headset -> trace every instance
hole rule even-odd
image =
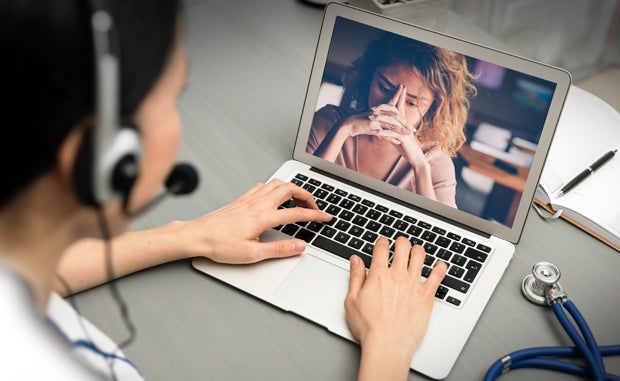
[[[132,212],[128,211],[128,202],[130,193],[139,173],[139,165],[142,149],[138,129],[131,121],[122,119],[120,113],[120,59],[118,38],[113,19],[107,8],[105,0],[89,0],[91,15],[90,23],[92,31],[95,69],[95,128],[87,131],[79,150],[74,169],[74,188],[80,201],[87,206],[100,208],[117,198],[121,198],[124,213],[131,218],[146,211],[169,195],[189,194],[196,189],[199,179],[196,169],[189,163],[176,164],[156,197],[148,204],[139,210]]]
[[[87,131],[77,156],[74,171],[74,187],[80,201],[86,205],[98,208],[120,197],[125,207],[132,187],[138,175],[138,167],[141,154],[141,140],[136,126],[130,123],[121,124],[120,111],[120,68],[118,39],[113,19],[106,7],[104,1],[90,0],[91,14],[90,24],[92,29],[95,71],[95,128]]]

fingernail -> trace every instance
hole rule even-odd
[[[354,255],[350,257],[350,262],[351,268],[357,268],[359,265],[360,258]]]
[[[306,245],[305,241],[301,240],[294,240],[292,243],[292,250],[296,252],[301,252],[304,250],[305,250]]]

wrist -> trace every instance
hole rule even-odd
[[[156,233],[159,238],[159,244],[166,248],[166,251],[177,254],[180,259],[185,259],[197,256],[204,252],[197,248],[194,241],[191,236],[192,230],[189,224],[191,221],[174,220],[158,228]]]
[[[403,342],[402,338],[398,338],[390,339],[384,336],[367,336],[362,343],[362,355],[359,376],[359,380],[384,379],[388,379],[392,380],[401,379],[406,379],[409,372],[410,364],[415,348],[410,347]]]

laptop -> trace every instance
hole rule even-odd
[[[278,226],[262,235],[260,240],[269,241],[295,236],[307,241],[307,250],[300,256],[240,266],[218,264],[204,258],[193,259],[194,268],[280,308],[302,316],[345,338],[355,341],[346,323],[343,303],[348,287],[349,256],[356,253],[369,265],[373,246],[378,236],[387,236],[392,243],[400,235],[424,247],[427,254],[423,277],[439,259],[449,264],[448,272],[437,293],[426,336],[411,362],[411,369],[437,380],[448,375],[514,254],[571,81],[569,73],[562,70],[342,4],[332,3],[326,7],[292,158],[281,166],[272,177],[292,182],[312,192],[320,208],[335,216],[328,224],[313,222]],[[403,167],[384,177],[364,174],[358,157],[352,165],[345,157],[355,151],[360,141],[345,143],[337,159],[323,158],[317,145],[330,138],[328,133],[313,130],[322,116],[342,112],[351,116],[365,107],[347,95],[343,78],[376,41],[390,38],[431,45],[463,56],[477,92],[470,100],[463,132],[466,141],[450,156],[435,146],[426,149],[427,160],[432,162],[433,149],[442,160],[441,174],[447,178],[432,184],[438,200],[420,194],[408,178],[412,170],[402,156],[392,167]],[[381,89],[395,94],[398,84],[382,80]],[[345,154],[347,143],[352,150]]]

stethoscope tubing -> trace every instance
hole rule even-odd
[[[591,377],[595,380],[605,380],[620,381],[620,376],[606,373],[602,356],[620,355],[620,345],[598,346],[591,331],[584,318],[571,300],[552,304],[552,308],[560,323],[576,346],[541,347],[529,348],[516,351],[498,360],[490,367],[485,376],[484,381],[494,380],[509,370],[524,368],[537,368],[558,371],[582,377]],[[588,367],[583,366],[556,359],[549,357],[575,357],[582,356],[586,359]],[[584,337],[582,338],[564,311],[562,307],[566,308]]]
[[[555,347],[536,347],[519,350],[509,354],[511,362],[505,371],[526,368],[535,368],[553,370],[582,377],[588,377],[591,373],[590,369],[586,367],[549,357],[559,357],[563,358],[576,357],[582,355],[577,348],[572,346],[557,346]],[[488,370],[484,380],[489,381],[497,379],[503,373],[506,366],[504,359],[499,359]],[[602,356],[609,356],[620,355],[620,345],[609,345],[599,347]],[[616,381],[620,381],[620,376],[607,373],[606,376],[608,380]]]
[[[581,351],[592,371],[594,380],[605,380],[606,373],[601,353],[598,345],[585,319],[571,300],[566,300],[565,302],[552,304],[552,308],[559,321],[571,339]],[[577,325],[583,338],[579,334],[564,312],[564,308],[568,311]]]

